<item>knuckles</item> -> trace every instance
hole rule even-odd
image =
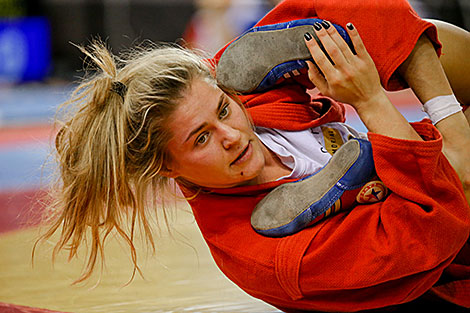
[[[339,48],[335,46],[331,48],[328,53],[329,53],[330,57],[334,58],[332,59],[336,59],[340,56],[340,52],[341,53]]]
[[[336,89],[342,87],[343,87],[345,80],[343,76],[342,78],[342,75],[333,74],[328,77],[327,79],[328,83],[331,88]]]

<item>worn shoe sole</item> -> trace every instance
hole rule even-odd
[[[375,169],[372,154],[372,148],[368,141],[360,139],[351,139],[340,148],[320,171],[299,181],[283,184],[276,188],[260,201],[252,213],[251,222],[253,229],[261,234],[272,237],[277,237],[289,235],[295,233],[311,224],[324,214],[348,191],[360,188],[375,176]]]
[[[313,26],[314,22],[321,22],[321,19],[304,19],[278,24],[256,27],[242,35],[226,48],[219,61],[216,70],[216,77],[219,84],[229,89],[244,93],[248,93],[254,91],[258,92],[271,87],[286,73],[306,67],[305,60],[311,59],[310,53],[304,42],[304,33],[309,32],[316,38]],[[348,44],[352,46],[346,31],[338,25],[333,25]]]

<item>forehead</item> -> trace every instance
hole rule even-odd
[[[204,79],[196,78],[187,89],[183,92],[182,97],[180,103],[175,111],[175,115],[180,115],[185,116],[189,118],[198,116],[217,105],[219,99],[223,92],[214,84]]]
[[[182,104],[193,105],[194,103],[198,105],[204,104],[199,102],[207,101],[214,97],[219,97],[222,91],[213,81],[206,78],[195,78],[191,83],[189,87],[183,92],[183,100]]]
[[[214,84],[204,79],[196,78],[187,89],[183,93],[179,104],[169,119],[169,127],[175,136],[179,134],[184,135],[185,132],[190,132],[193,128],[198,126],[206,120],[211,113],[212,115],[217,108],[220,97],[224,92]]]

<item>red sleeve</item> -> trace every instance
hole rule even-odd
[[[321,225],[305,253],[299,271],[299,293],[306,298],[315,298],[320,309],[331,310],[367,309],[411,301],[432,288],[468,239],[470,227],[470,211],[456,174],[441,152],[442,142],[440,135],[432,125],[425,123],[414,123],[414,127],[427,141],[422,142],[401,140],[370,133],[369,138],[371,142],[378,175],[392,192],[384,202],[356,207],[348,214],[330,219]],[[470,306],[469,299],[456,299],[462,303]],[[466,287],[468,292],[470,283],[467,279]]]
[[[414,128],[427,140],[422,142],[401,140],[370,133],[378,175],[390,188],[392,192],[383,202],[358,206],[349,212],[343,212],[290,236],[279,238],[264,237],[254,232],[250,224],[250,215],[256,204],[274,187],[282,183],[278,181],[264,185],[242,187],[202,193],[190,201],[198,225],[218,266],[227,277],[249,294],[284,310],[297,309],[323,311],[353,311],[384,307],[410,301],[430,291],[439,297],[470,308],[468,293],[470,289],[470,251],[455,264],[455,259],[468,237],[470,226],[470,211],[456,173],[441,153],[442,143],[440,135],[432,125],[424,123],[414,123]],[[448,272],[444,283],[436,284],[444,271]]]
[[[331,122],[345,122],[345,105],[328,97],[319,95],[312,97],[304,91],[299,91],[305,88],[298,85],[289,85],[282,88],[278,88],[269,92],[244,96],[243,100],[250,98],[246,103],[247,109],[252,119],[254,125],[269,128],[294,131],[303,130],[322,125]]]

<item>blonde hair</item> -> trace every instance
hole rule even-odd
[[[93,73],[83,80],[73,92],[69,100],[61,106],[60,110],[72,111],[59,126],[55,142],[58,177],[51,189],[53,200],[49,208],[50,227],[39,241],[49,238],[60,229],[60,237],[53,250],[53,258],[64,248],[69,249],[69,258],[76,256],[78,247],[85,241],[88,232],[91,236],[86,265],[81,275],[74,283],[83,281],[90,277],[100,257],[102,267],[104,260],[104,241],[115,230],[129,246],[134,267],[132,278],[139,269],[134,241],[136,223],[140,224],[145,238],[155,251],[155,246],[147,209],[156,207],[158,202],[171,186],[169,179],[159,174],[171,160],[166,148],[172,133],[166,128],[168,118],[176,108],[185,91],[196,77],[213,80],[209,66],[200,55],[175,45],[152,46],[148,48],[136,48],[117,58],[99,41],[95,41],[87,48],[78,47],[91,62]]]

